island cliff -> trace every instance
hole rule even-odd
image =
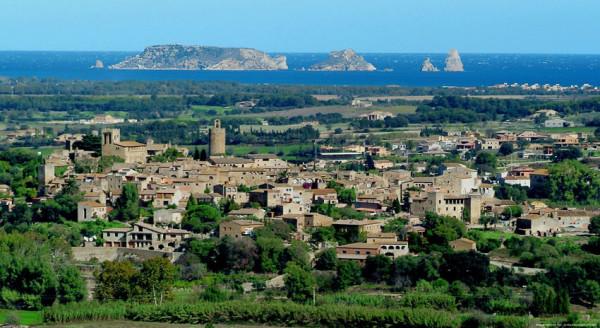
[[[103,69],[104,67],[104,65],[102,61],[100,60],[96,60],[95,64],[92,66],[91,67],[91,68],[98,69]]]
[[[423,62],[421,70],[423,72],[437,72],[440,70],[437,68],[431,63],[430,58],[428,58]]]
[[[227,48],[203,46],[187,46],[174,44],[176,45],[161,45],[148,47],[140,54],[130,57],[119,63],[109,66],[109,69],[166,70],[283,70],[288,68],[285,56],[276,56],[273,58],[264,52],[255,49],[245,48]]]
[[[444,71],[451,72],[463,72],[464,70],[463,65],[457,50],[453,47],[448,53],[447,57],[445,61],[445,66]]]
[[[347,49],[342,51],[334,51],[329,53],[329,58],[322,62],[312,65],[309,70],[314,71],[375,71],[376,69],[373,65],[369,63],[361,56],[357,54],[351,49]]]

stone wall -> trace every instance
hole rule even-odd
[[[181,257],[182,253],[176,252],[166,252],[135,249],[116,247],[112,248],[106,247],[72,247],[73,258],[77,261],[88,262],[95,258],[100,262],[117,260],[130,260],[136,262],[141,262],[147,259],[157,257],[168,257],[173,262]]]

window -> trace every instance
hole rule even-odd
[[[369,255],[371,254],[371,251],[366,251],[366,254]]]
[[[346,250],[342,250],[342,254],[346,254],[348,252]]]
[[[360,254],[360,251],[356,250],[358,251],[355,251],[355,254]]]

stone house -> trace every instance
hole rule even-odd
[[[266,212],[264,209],[260,208],[244,208],[240,209],[231,211],[226,215],[230,216],[233,216],[241,219],[246,217],[253,216],[261,220],[265,219]]]
[[[408,255],[409,251],[408,243],[405,241],[393,241],[395,242],[377,243],[355,243],[343,245],[336,248],[337,256],[338,260],[347,260],[356,261],[363,266],[369,256],[382,255],[390,257],[392,260],[398,257]]]
[[[222,237],[229,236],[235,239],[237,239],[245,236],[250,237],[254,234],[254,229],[265,226],[260,222],[249,220],[233,220],[226,222],[222,222],[219,227],[219,236]]]
[[[168,224],[166,225],[173,224],[180,224],[182,221],[184,213],[185,215],[185,210],[181,209],[158,209],[153,212],[154,223]]]
[[[543,237],[550,236],[555,236],[560,230],[560,223],[555,219],[542,216],[538,215],[528,215],[523,217],[517,218],[515,233],[523,235]]]
[[[476,243],[472,240],[465,238],[459,238],[461,239],[454,240],[449,242],[450,248],[454,251],[477,251]]]
[[[493,138],[484,138],[486,139],[477,140],[476,143],[476,149],[479,150],[498,150],[500,147],[500,140]]]
[[[380,233],[384,222],[380,220],[339,220],[332,223],[336,231],[350,232],[361,233]]]
[[[390,169],[394,167],[394,163],[392,161],[386,160],[374,160],[374,166],[376,170],[386,170]]]
[[[558,119],[550,119],[545,121],[544,123],[544,127],[547,128],[556,128],[569,127],[573,126],[573,122],[572,122],[557,118]]]
[[[317,213],[305,213],[303,214],[291,214],[283,215],[281,218],[283,221],[290,224],[294,227],[295,231],[300,231],[306,229],[310,229],[320,227],[325,227],[333,225],[333,218],[328,216]]]
[[[166,229],[160,228],[144,223],[138,222],[131,228],[118,228],[106,229],[102,231],[105,247],[123,247],[150,250],[168,251],[172,252],[179,248],[183,240],[191,235],[189,231],[178,229]]]
[[[424,216],[426,212],[433,212],[439,215],[451,216],[461,220],[465,208],[470,212],[470,223],[478,223],[481,216],[481,212],[482,198],[481,194],[473,193],[466,195],[452,195],[439,191],[420,192],[414,197],[410,197],[410,214],[420,216]]]
[[[312,202],[316,204],[316,203],[321,204],[325,203],[326,204],[330,204],[334,205],[338,203],[337,192],[332,188],[328,188],[324,189],[316,189],[312,190],[313,193],[313,197]]]
[[[396,242],[397,240],[397,235],[394,233],[386,233],[380,232],[382,233],[368,233],[367,236],[367,243],[385,243]]]
[[[257,189],[251,191],[249,197],[249,202],[254,203],[258,203],[264,207],[273,207],[280,203],[281,199],[281,195],[279,190],[269,189]]]
[[[78,203],[77,216],[77,221],[80,222],[90,221],[94,221],[97,219],[107,220],[107,210],[106,206],[101,204],[94,201],[83,201]]]

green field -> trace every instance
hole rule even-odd
[[[41,312],[35,311],[15,311],[18,312],[21,317],[21,324],[24,325],[35,325],[40,324],[44,321],[42,317]],[[1,309],[0,312],[0,324],[5,322],[7,315],[14,310],[11,310]]]
[[[254,145],[256,146],[242,145],[237,146],[235,145],[227,145],[227,149],[232,149],[235,156],[239,156],[244,155],[251,153],[256,153],[260,154],[273,153],[273,154],[278,153],[282,151],[286,154],[285,157],[292,151],[297,150],[301,147],[305,149],[312,149],[312,144],[308,143],[306,144],[282,145],[272,146]],[[200,151],[204,149],[208,150],[208,145],[192,145],[187,147],[190,151],[194,151],[197,147]]]
[[[233,108],[229,107],[211,106],[198,105],[195,105],[191,106],[193,111],[197,113],[200,113],[207,114],[208,111],[214,111],[216,112],[216,116],[220,116],[225,115],[225,111],[229,111]]]
[[[590,127],[581,126],[577,127],[573,127],[555,128],[541,128],[540,131],[552,133],[560,133],[573,132],[592,133],[595,131],[596,127]]]
[[[375,106],[364,108],[358,108],[346,106],[318,106],[316,107],[298,108],[294,109],[248,114],[242,115],[245,117],[284,117],[309,116],[319,114],[323,114],[338,113],[347,118],[352,118],[375,111],[390,112],[394,114],[410,114],[415,113],[417,106]]]

